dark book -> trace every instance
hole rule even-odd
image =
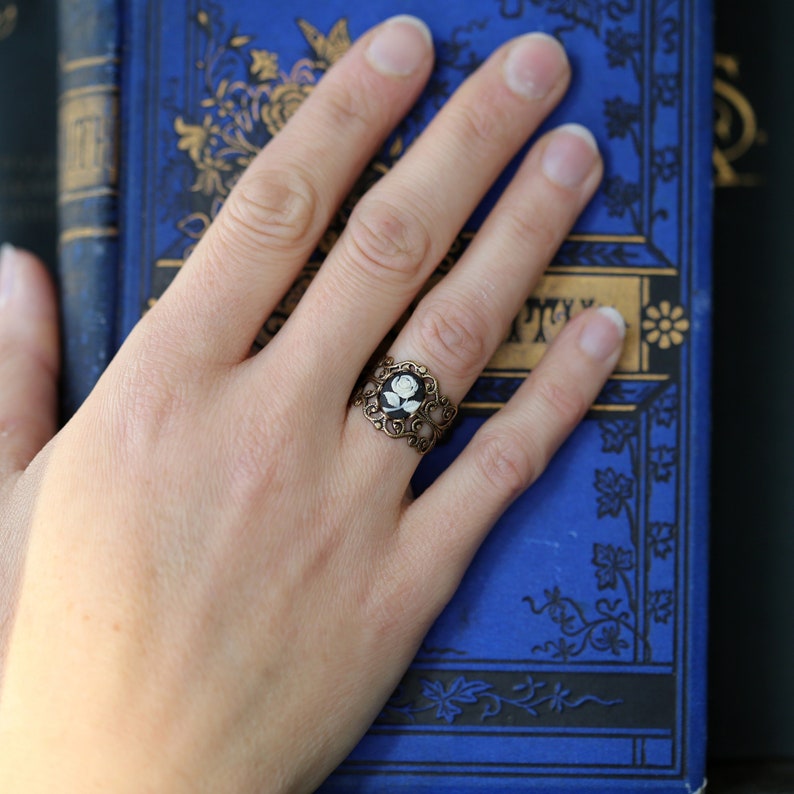
[[[363,741],[322,790],[333,792],[697,791],[704,782],[708,414],[710,339],[711,98],[712,58],[710,7],[699,0],[471,0],[445,3],[329,0],[283,3],[156,0],[121,3],[62,2],[67,59],[61,117],[65,130],[64,275],[84,287],[66,296],[73,337],[88,340],[100,328],[103,342],[85,345],[85,364],[74,361],[75,405],[113,350],[166,288],[221,206],[243,164],[281,128],[299,102],[355,37],[391,13],[416,13],[430,24],[437,47],[437,68],[424,95],[365,176],[364,184],[388,170],[458,84],[502,41],[530,30],[546,30],[564,42],[575,70],[571,91],[548,125],[577,120],[592,128],[606,157],[604,184],[514,323],[512,332],[462,405],[465,415],[449,441],[426,458],[414,482],[419,491],[448,463],[488,414],[507,401],[567,319],[590,304],[615,305],[628,320],[627,343],[617,371],[587,417],[536,486],[509,510],[483,546],[459,592],[431,631],[411,668]],[[441,278],[465,248],[494,198],[489,196],[438,269]],[[292,293],[266,324],[259,341],[265,345],[286,319],[296,296]],[[305,283],[321,265],[327,246],[321,245],[300,281]],[[121,159],[113,159],[121,131]],[[340,212],[340,225],[356,197]]]
[[[713,490],[712,498],[715,534],[712,555],[712,628],[710,678],[710,753],[715,760],[794,760],[794,634],[791,610],[794,599],[794,490],[792,486],[794,375],[790,352],[794,346],[794,318],[789,299],[794,290],[794,239],[790,233],[794,209],[794,108],[790,100],[790,75],[794,73],[794,52],[789,39],[794,23],[794,4],[786,0],[725,0],[717,4],[716,27],[717,52],[715,89],[716,109],[714,261],[715,279]],[[794,791],[794,768],[758,769],[758,791]],[[736,780],[747,780],[748,767],[736,772]]]
[[[56,203],[56,0],[26,0],[14,3],[0,1],[0,242],[8,242],[35,251],[53,268],[56,260],[55,229]]]

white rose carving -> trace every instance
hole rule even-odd
[[[421,406],[421,399],[413,399],[422,386],[421,382],[409,375],[403,374],[395,377],[389,384],[382,394],[381,406],[384,412],[388,415],[400,414],[409,416],[415,413]]]
[[[406,400],[414,395],[417,391],[419,387],[419,383],[415,379],[408,375],[402,375],[395,379],[392,385],[392,388],[395,393],[404,400]]]

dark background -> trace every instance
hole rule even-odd
[[[794,421],[794,189],[794,41],[794,3],[789,0],[717,0],[716,43],[718,53],[735,55],[740,72],[733,82],[751,104],[759,127],[754,147],[734,163],[737,185],[716,187],[714,234],[714,334],[709,733],[712,790],[723,792],[794,792],[794,728]]]
[[[57,50],[54,0],[0,0],[0,14],[8,14],[10,6],[17,6],[16,24],[12,35],[0,42],[0,243],[7,242],[35,251],[51,266],[55,261],[55,188],[56,60]]]

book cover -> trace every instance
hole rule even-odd
[[[615,305],[628,321],[627,343],[616,373],[541,481],[506,513],[478,555],[460,591],[431,631],[412,666],[366,737],[322,789],[328,792],[696,791],[703,786],[705,741],[705,662],[710,279],[711,39],[709,4],[696,0],[386,0],[354,5],[347,0],[224,3],[193,0],[151,0],[123,4],[124,47],[121,55],[120,268],[113,315],[117,345],[165,289],[217,213],[241,169],[270,139],[355,36],[393,13],[413,13],[425,19],[434,33],[437,67],[423,97],[361,179],[361,190],[388,170],[458,84],[503,40],[539,29],[557,36],[568,49],[574,74],[569,94],[546,126],[575,120],[591,127],[605,156],[606,174],[602,188],[558,254],[542,282],[516,319],[507,339],[463,404],[464,415],[451,439],[423,462],[414,484],[419,491],[447,464],[487,415],[506,402],[568,318],[592,303]],[[305,271],[261,333],[261,345],[276,333],[337,235],[357,196],[352,195]],[[438,270],[441,278],[466,247],[493,197],[476,212]]]

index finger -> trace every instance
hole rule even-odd
[[[161,328],[164,336],[173,340],[176,325],[181,343],[192,358],[235,364],[247,356],[257,332],[305,265],[337,209],[388,134],[416,100],[430,72],[433,60],[431,34],[422,21],[410,16],[396,16],[368,32],[329,70],[317,87],[296,85],[307,97],[295,114],[252,162],[226,200],[223,209],[165,295],[150,314],[165,320],[149,330]]]

